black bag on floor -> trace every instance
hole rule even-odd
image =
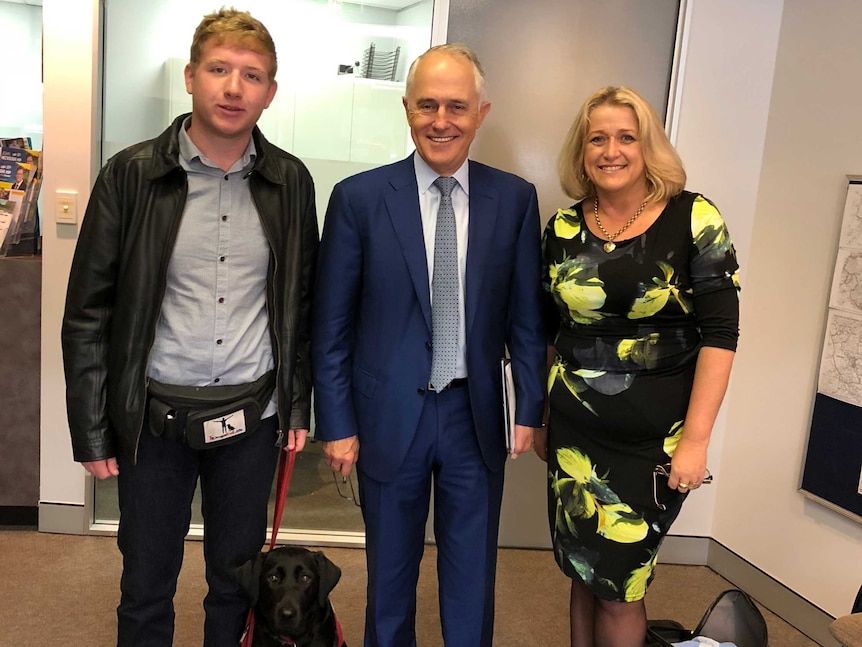
[[[645,647],[669,647],[674,643],[690,640],[698,636],[704,636],[720,643],[725,642],[732,643],[738,647],[768,647],[768,634],[765,620],[753,601],[747,594],[737,589],[730,589],[720,594],[707,610],[696,628],[692,631],[686,630],[678,622],[666,620],[656,620],[648,621]]]

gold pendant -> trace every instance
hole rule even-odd
[[[606,253],[611,253],[616,247],[615,243],[612,242],[612,241],[608,241],[603,244],[603,248]]]

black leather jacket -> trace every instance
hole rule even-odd
[[[178,132],[187,114],[180,116],[157,138],[131,146],[114,156],[103,168],[92,190],[72,263],[62,329],[62,343],[67,392],[67,408],[75,461],[84,462],[119,456],[134,460],[144,419],[146,399],[146,372],[166,284],[166,274],[187,196],[187,178],[179,163]],[[279,418],[284,429],[310,428],[311,376],[309,350],[311,293],[319,239],[312,178],[300,160],[268,143],[256,127],[253,134],[257,156],[248,182],[271,251],[267,287],[267,306],[277,369],[276,395]]]

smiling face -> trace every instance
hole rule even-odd
[[[270,78],[271,58],[255,51],[236,46],[228,42],[218,43],[211,39],[203,45],[199,64],[187,65],[185,71],[186,90],[192,95],[192,122],[189,133],[194,142],[200,147],[226,139],[247,141],[263,110],[269,106],[276,92],[277,84]]]
[[[412,138],[420,156],[439,175],[448,177],[454,174],[467,158],[470,146],[490,107],[490,103],[481,100],[477,87],[475,71],[471,60],[450,52],[431,52],[426,54],[417,62],[407,94],[403,99]]]
[[[21,183],[24,179],[24,171],[23,169],[19,167],[16,171],[16,177],[15,179],[16,183]]]
[[[604,104],[593,109],[589,116],[589,128],[584,149],[584,170],[600,194],[615,192],[647,189],[646,174],[637,119],[633,110],[626,106]]]

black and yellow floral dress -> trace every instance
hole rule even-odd
[[[711,346],[735,350],[738,333],[738,263],[724,223],[717,209],[700,195],[685,191],[671,199],[657,220],[640,236],[617,243],[615,250],[606,254],[599,239],[584,224],[583,203],[558,211],[545,229],[544,242],[549,333],[558,354],[548,380],[551,410],[549,425],[549,516],[555,556],[564,573],[585,583],[600,599],[630,601],[642,599],[652,578],[659,545],[680,511],[685,496],[667,487],[667,478],[654,475],[655,466],[669,463],[683,429],[699,348]]]

